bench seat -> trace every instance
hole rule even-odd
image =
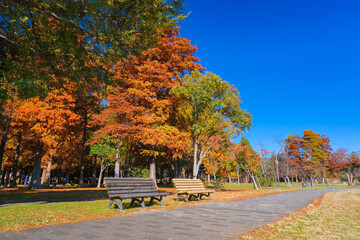
[[[150,206],[155,199],[160,202],[161,206],[163,206],[163,197],[170,195],[169,193],[165,192],[159,192],[153,180],[149,178],[118,178],[108,177],[104,178],[110,200],[108,208],[109,207],[110,209],[112,204],[116,204],[123,212],[123,206],[122,201],[125,199],[132,199],[130,206],[131,208],[135,202],[139,202],[144,209],[145,207],[144,198],[150,198]],[[117,198],[120,201],[116,201]]]
[[[177,198],[179,201],[179,197],[184,195],[186,201],[189,202],[190,199],[191,201],[191,197],[196,197],[200,202],[202,196],[207,196],[211,202],[211,199],[210,194],[214,192],[214,190],[209,190],[205,189],[203,184],[200,179],[173,179],[173,182],[175,186],[175,188],[177,192]]]

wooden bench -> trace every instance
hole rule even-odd
[[[154,199],[160,202],[161,206],[163,206],[163,197],[170,195],[166,192],[159,192],[153,180],[149,178],[121,178],[108,177],[104,178],[110,200],[108,207],[109,209],[114,202],[123,212],[123,206],[122,201],[125,199],[132,199],[130,206],[131,208],[135,202],[139,202],[144,209],[145,207],[144,198],[151,197],[150,204],[151,205]],[[119,198],[119,201],[114,200]]]
[[[192,196],[196,197],[200,202],[202,196],[207,196],[211,202],[210,194],[214,192],[214,190],[207,190],[205,189],[203,184],[200,179],[173,179],[173,182],[175,186],[178,195],[177,196],[177,200],[179,200],[179,196],[184,195],[187,202],[189,202],[190,201]]]

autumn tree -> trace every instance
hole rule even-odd
[[[323,135],[318,134],[310,130],[305,130],[304,135],[300,140],[300,146],[301,168],[304,175],[310,179],[311,186],[314,186],[314,182],[315,178],[320,176],[321,173],[325,174],[324,170],[325,164],[329,157],[331,149],[329,143],[329,139]]]
[[[3,107],[2,112],[0,115],[0,125],[1,133],[0,152],[0,171],[2,168],[2,164],[5,151],[6,143],[8,139],[9,136],[10,126],[13,116],[14,106],[14,100],[12,100],[8,99],[4,105],[4,109]]]
[[[235,160],[244,171],[245,173],[249,175],[253,184],[255,190],[259,190],[259,188],[261,188],[260,184],[256,176],[260,171],[260,167],[261,163],[259,155],[251,148],[250,144],[248,144],[244,141],[243,143],[239,143],[234,145],[233,148]]]
[[[241,103],[240,96],[237,90],[226,82],[221,80],[218,76],[210,72],[203,74],[198,71],[194,71],[189,75],[184,76],[182,85],[176,86],[173,90],[174,93],[182,96],[189,110],[187,120],[189,127],[193,148],[193,177],[197,178],[200,165],[210,149],[209,142],[211,138],[217,135],[223,135],[225,130],[231,136],[238,135],[251,126],[251,115],[240,108]]]
[[[282,176],[285,181],[287,187],[291,187],[291,185],[290,176],[295,174],[295,175],[299,173],[301,163],[300,160],[300,144],[301,138],[297,135],[289,135],[284,141],[283,152],[284,162],[283,160],[282,167]]]
[[[168,1],[158,0],[150,1],[144,0],[104,1],[76,1],[72,0],[60,1],[54,1],[38,0],[34,1],[18,0],[3,0],[0,4],[0,68],[1,83],[5,82],[14,87],[21,96],[28,97],[34,97],[42,93],[46,93],[50,88],[59,88],[51,80],[52,76],[61,77],[71,73],[73,83],[87,75],[100,74],[106,72],[99,72],[100,63],[108,63],[140,52],[156,43],[155,37],[160,29],[169,28],[175,26],[178,20],[182,19],[183,5],[183,0],[172,0]],[[8,98],[7,91],[0,87],[0,104],[3,99]],[[85,64],[90,61],[96,63],[94,67]],[[90,82],[91,78],[86,79]]]
[[[71,96],[60,92],[60,91],[55,90],[50,92],[46,99],[35,98],[22,102],[16,109],[14,113],[14,119],[12,122],[12,128],[17,131],[19,146],[21,143],[21,136],[25,134],[25,137],[31,136],[32,143],[28,141],[28,144],[24,146],[34,150],[33,156],[35,160],[35,164],[34,169],[31,186],[35,188],[40,188],[42,182],[45,186],[49,186],[50,182],[50,177],[53,160],[58,154],[59,149],[61,149],[63,143],[65,143],[72,131],[69,127],[75,125],[79,118],[73,111],[74,105],[74,101]],[[40,180],[41,161],[43,160],[46,166],[43,172],[43,181]],[[14,160],[18,160],[17,156]]]
[[[188,71],[189,71],[203,68],[195,62],[199,60],[192,55],[196,50],[196,46],[191,46],[189,40],[179,37],[178,28],[170,30],[164,31],[162,35],[157,38],[158,43],[156,47],[143,52],[140,56],[135,56],[128,60],[119,62],[113,67],[114,75],[113,81],[118,85],[108,89],[108,94],[106,98],[107,103],[103,112],[94,116],[93,124],[101,126],[99,130],[94,133],[98,138],[106,135],[110,136],[114,141],[119,142],[123,139],[129,139],[134,142],[139,149],[140,154],[146,159],[151,161],[151,171],[150,176],[155,179],[155,162],[156,158],[163,158],[166,154],[171,154],[171,158],[176,158],[181,157],[188,147],[188,133],[177,127],[177,123],[173,121],[174,117],[178,111],[176,106],[180,99],[169,91],[176,85],[181,84],[181,77]],[[119,168],[120,160],[117,156],[115,166],[115,174],[119,177]]]
[[[332,172],[338,173],[341,172],[345,173],[346,177],[348,181],[348,185],[351,186],[353,184],[354,176],[356,176],[357,172],[360,168],[360,159],[359,154],[358,154],[354,152],[350,153],[349,154],[347,149],[341,148],[343,149],[339,149],[331,154],[331,157],[330,157],[328,166]]]

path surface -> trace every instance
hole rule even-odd
[[[201,203],[194,207],[187,207],[175,209],[165,209],[145,211],[138,212],[131,215],[100,219],[61,225],[56,225],[33,229],[19,231],[0,233],[0,239],[82,239],[92,240],[93,239],[152,239],[156,240],[165,239],[233,239],[250,232],[260,227],[270,223],[299,209],[309,204],[312,200],[320,198],[324,193],[333,191],[346,190],[338,188],[327,189],[308,190],[282,193],[267,195],[256,198],[251,198],[225,202],[221,202]]]

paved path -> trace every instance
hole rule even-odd
[[[0,234],[0,239],[72,239],[85,239],[89,240],[94,239],[152,239],[156,240],[165,239],[233,239],[250,232],[262,226],[272,222],[301,208],[308,205],[312,200],[320,198],[326,192],[344,190],[339,188],[330,189],[310,190],[282,193],[267,195],[256,198],[243,199],[235,201],[223,202],[201,203],[194,207],[187,207],[175,209],[164,209],[138,212],[131,215],[93,220],[76,223],[72,223],[61,225],[56,225],[39,228],[13,232],[7,232]]]

